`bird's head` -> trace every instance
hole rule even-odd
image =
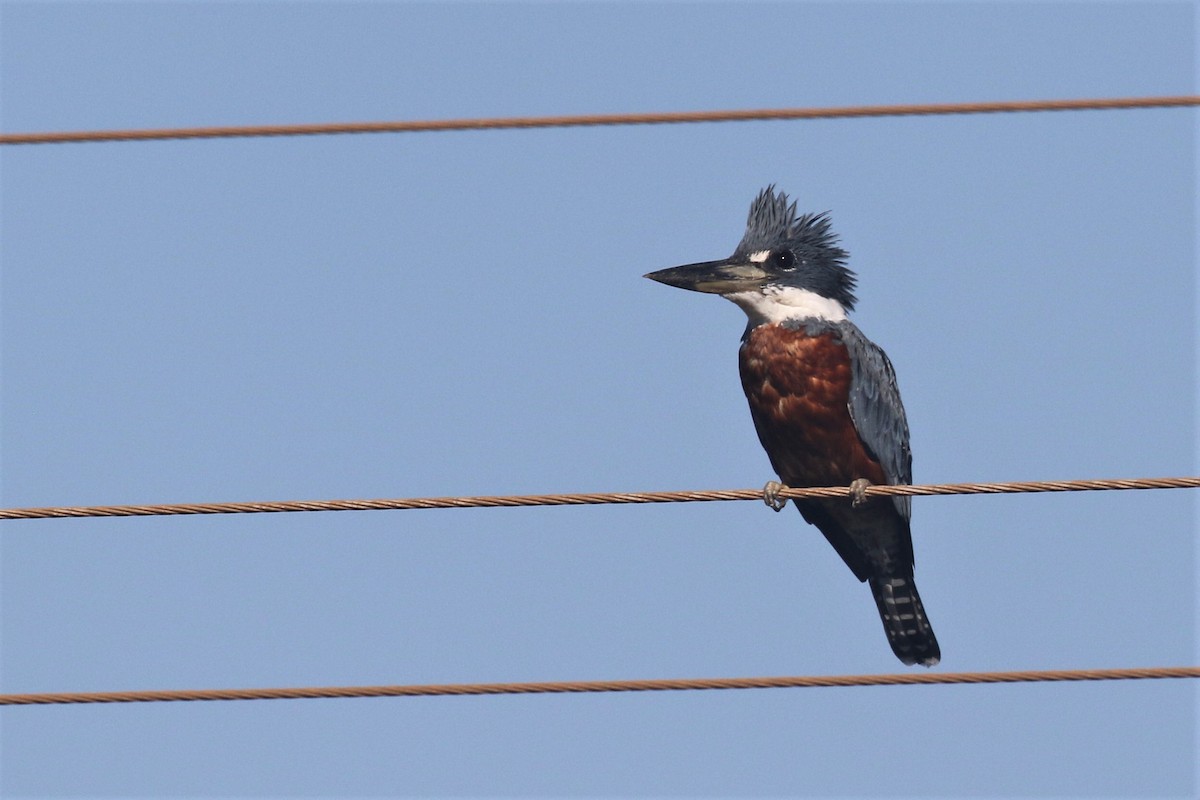
[[[731,257],[722,260],[685,265],[649,273],[645,277],[674,287],[722,295],[744,308],[752,324],[816,317],[840,322],[855,305],[855,275],[844,265],[848,254],[837,245],[837,236],[831,231],[828,213],[797,215],[796,204],[770,186],[760,192],[750,208],[745,234]]]

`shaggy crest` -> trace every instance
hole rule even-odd
[[[819,281],[827,296],[837,299],[850,311],[857,300],[853,293],[856,283],[854,273],[846,267],[847,252],[838,246],[838,235],[831,230],[829,212],[797,215],[797,204],[771,185],[761,191],[752,204],[748,215],[746,232],[733,255],[743,257],[762,251],[769,251],[784,247],[793,251],[801,262],[816,268],[820,276]]]
[[[836,245],[838,238],[830,229],[830,218],[828,212],[798,215],[796,201],[789,202],[788,196],[782,192],[776,193],[772,184],[761,191],[752,204],[748,215],[746,231],[735,252],[740,256],[786,244],[804,243],[811,247],[832,250],[840,260],[848,255]]]

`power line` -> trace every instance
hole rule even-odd
[[[516,129],[781,120],[1054,111],[1134,109],[1200,106],[1200,95],[1179,96],[953,103],[845,106],[841,107],[605,114],[376,122],[197,127],[187,128],[0,134],[0,144],[31,144],[286,136]]]
[[[339,698],[422,696],[666,691],[769,688],[857,687],[870,686],[1100,681],[1187,678],[1200,678],[1200,667],[1155,667],[1149,668],[900,674],[689,679],[410,685],[196,690],[14,694],[0,694],[0,705],[30,705],[186,701]]]
[[[559,506],[764,500],[762,489],[696,491],[659,491],[622,493],[592,493],[343,500],[304,501],[231,502],[178,504],[42,507],[0,509],[0,519],[21,519],[267,513],[329,511],[397,510],[494,507]],[[871,485],[865,489],[865,496],[923,496],[1191,488],[1200,488],[1200,477],[1103,479],[913,485]],[[777,496],[788,499],[852,497],[849,487],[783,488]]]

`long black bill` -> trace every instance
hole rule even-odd
[[[674,287],[701,292],[723,294],[745,291],[760,286],[767,275],[760,265],[739,259],[724,259],[717,261],[705,262],[680,266],[648,273],[644,277]]]

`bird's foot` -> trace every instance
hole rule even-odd
[[[853,508],[857,508],[863,505],[867,501],[866,490],[873,484],[868,479],[862,478],[858,478],[851,483],[849,487],[849,493]]]
[[[785,488],[780,482],[772,480],[767,482],[764,486],[763,491],[763,499],[766,505],[776,512],[780,511],[787,505],[787,498],[779,497],[779,492]]]

